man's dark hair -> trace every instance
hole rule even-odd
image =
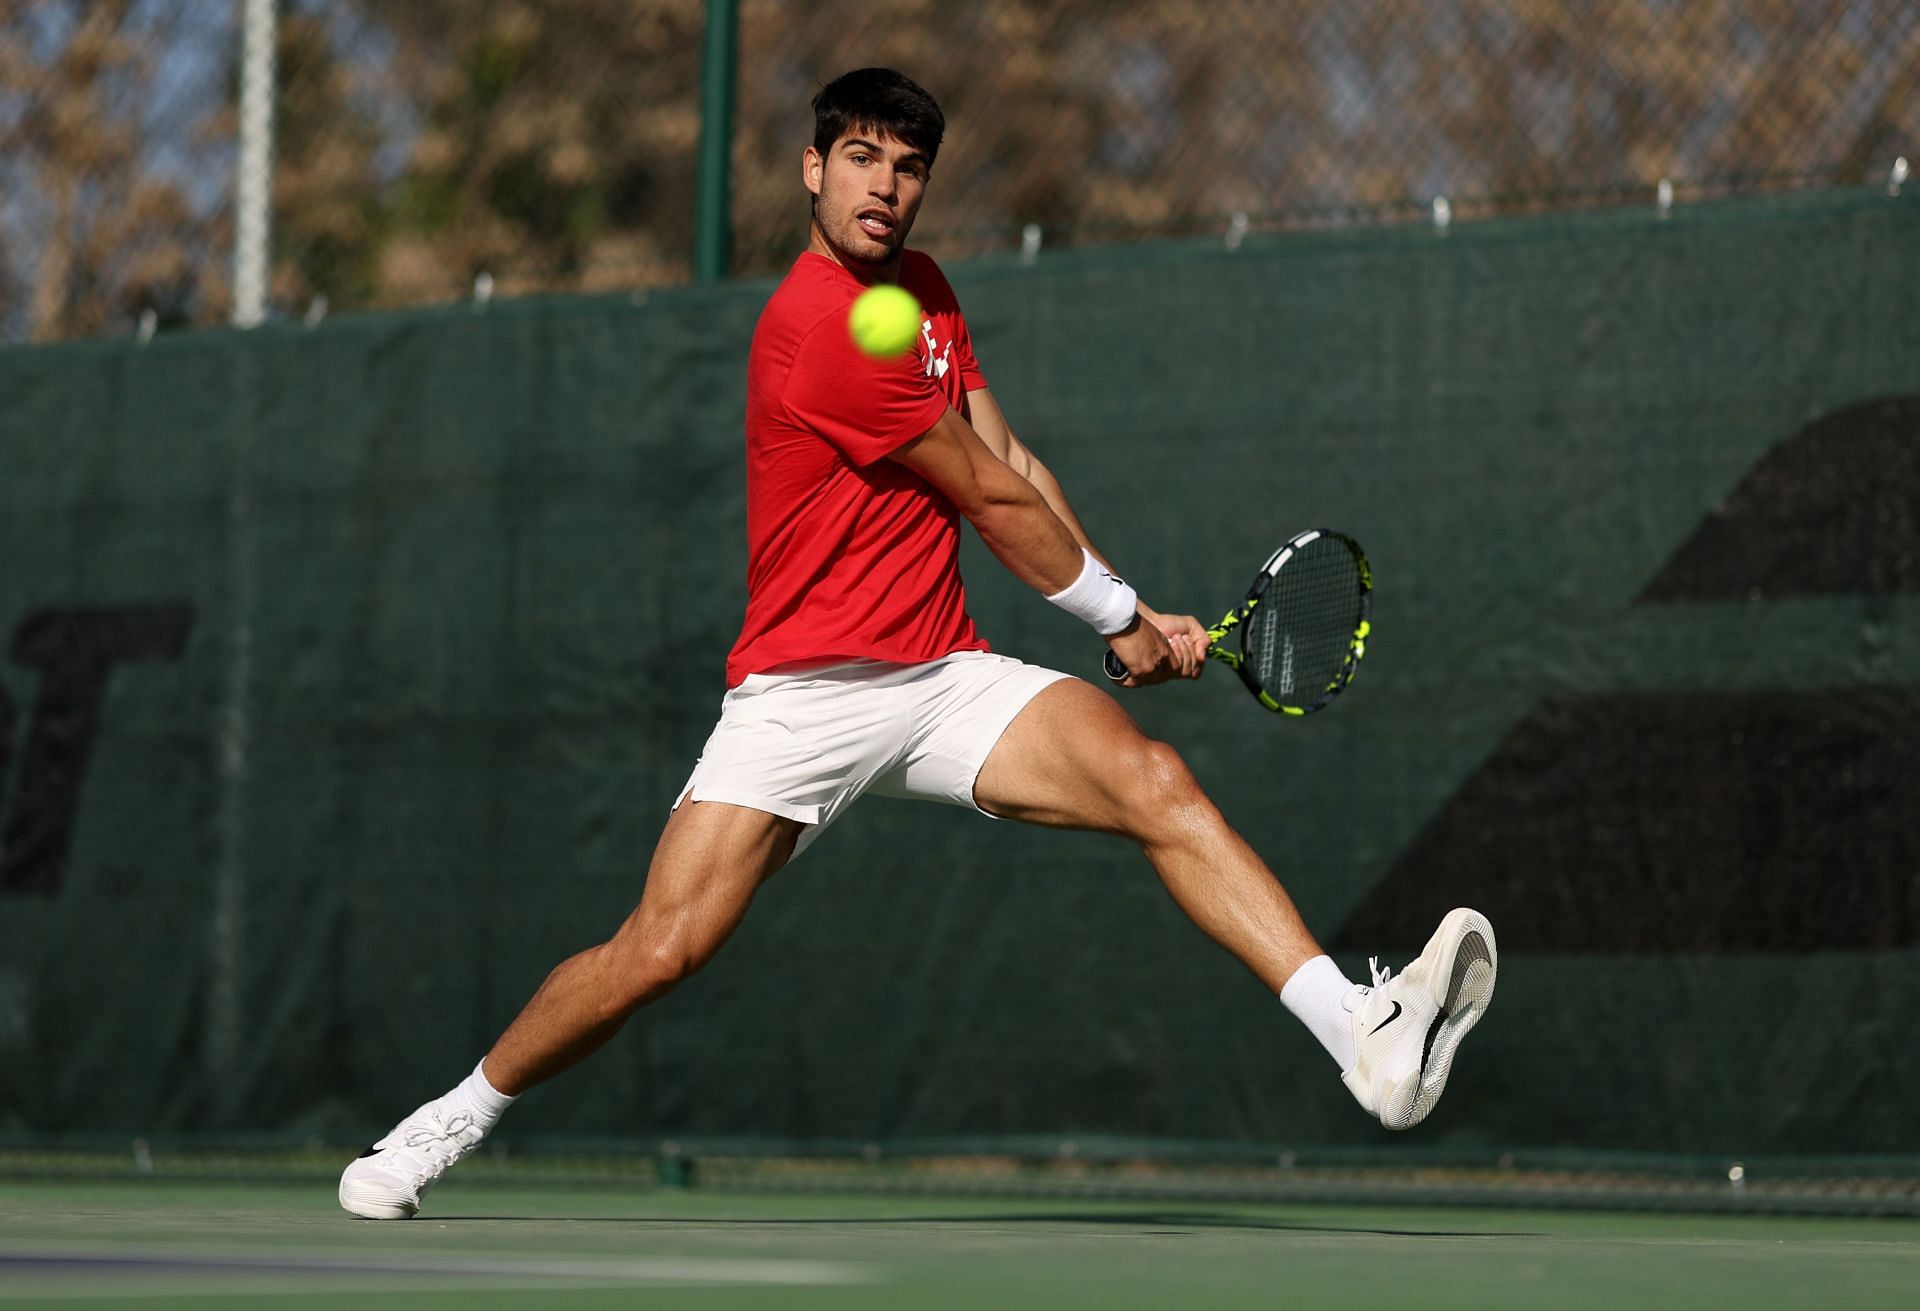
[[[944,115],[931,95],[905,75],[888,68],[865,68],[846,73],[825,85],[812,101],[816,122],[814,147],[823,157],[848,132],[865,131],[895,138],[925,155],[930,166],[938,152],[945,128]]]

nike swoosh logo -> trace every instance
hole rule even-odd
[[[1398,1018],[1402,1011],[1402,1005],[1397,1000],[1392,1003],[1393,1007],[1392,1013],[1371,1031],[1368,1036],[1374,1035]]]
[[[371,1146],[360,1153],[358,1159],[365,1159],[376,1155],[385,1150],[384,1148],[374,1147]]]

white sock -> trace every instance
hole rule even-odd
[[[470,1113],[483,1130],[490,1131],[500,1117],[516,1098],[498,1092],[486,1079],[481,1062],[462,1083],[448,1093],[443,1100]]]
[[[1330,1054],[1344,1074],[1352,1068],[1358,1055],[1350,1010],[1357,988],[1328,956],[1323,954],[1306,962],[1287,981],[1280,994],[1280,1000],[1310,1031]]]

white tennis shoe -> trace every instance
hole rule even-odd
[[[370,1219],[410,1219],[417,1213],[424,1193],[449,1167],[473,1150],[487,1133],[468,1110],[446,1107],[440,1098],[423,1105],[365,1151],[344,1170],[339,1187],[339,1203],[351,1213]]]
[[[1489,921],[1476,911],[1462,908],[1449,912],[1418,957],[1396,977],[1370,960],[1373,987],[1362,989],[1352,1014],[1357,1053],[1354,1066],[1342,1078],[1361,1105],[1390,1130],[1405,1130],[1421,1122],[1436,1105],[1444,1089],[1458,1045],[1486,1010],[1494,989],[1497,966],[1495,938]]]

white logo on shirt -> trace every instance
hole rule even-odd
[[[924,362],[926,376],[937,378],[943,378],[950,368],[951,339],[943,349],[936,346],[931,318],[923,319],[922,337],[926,347]]]

